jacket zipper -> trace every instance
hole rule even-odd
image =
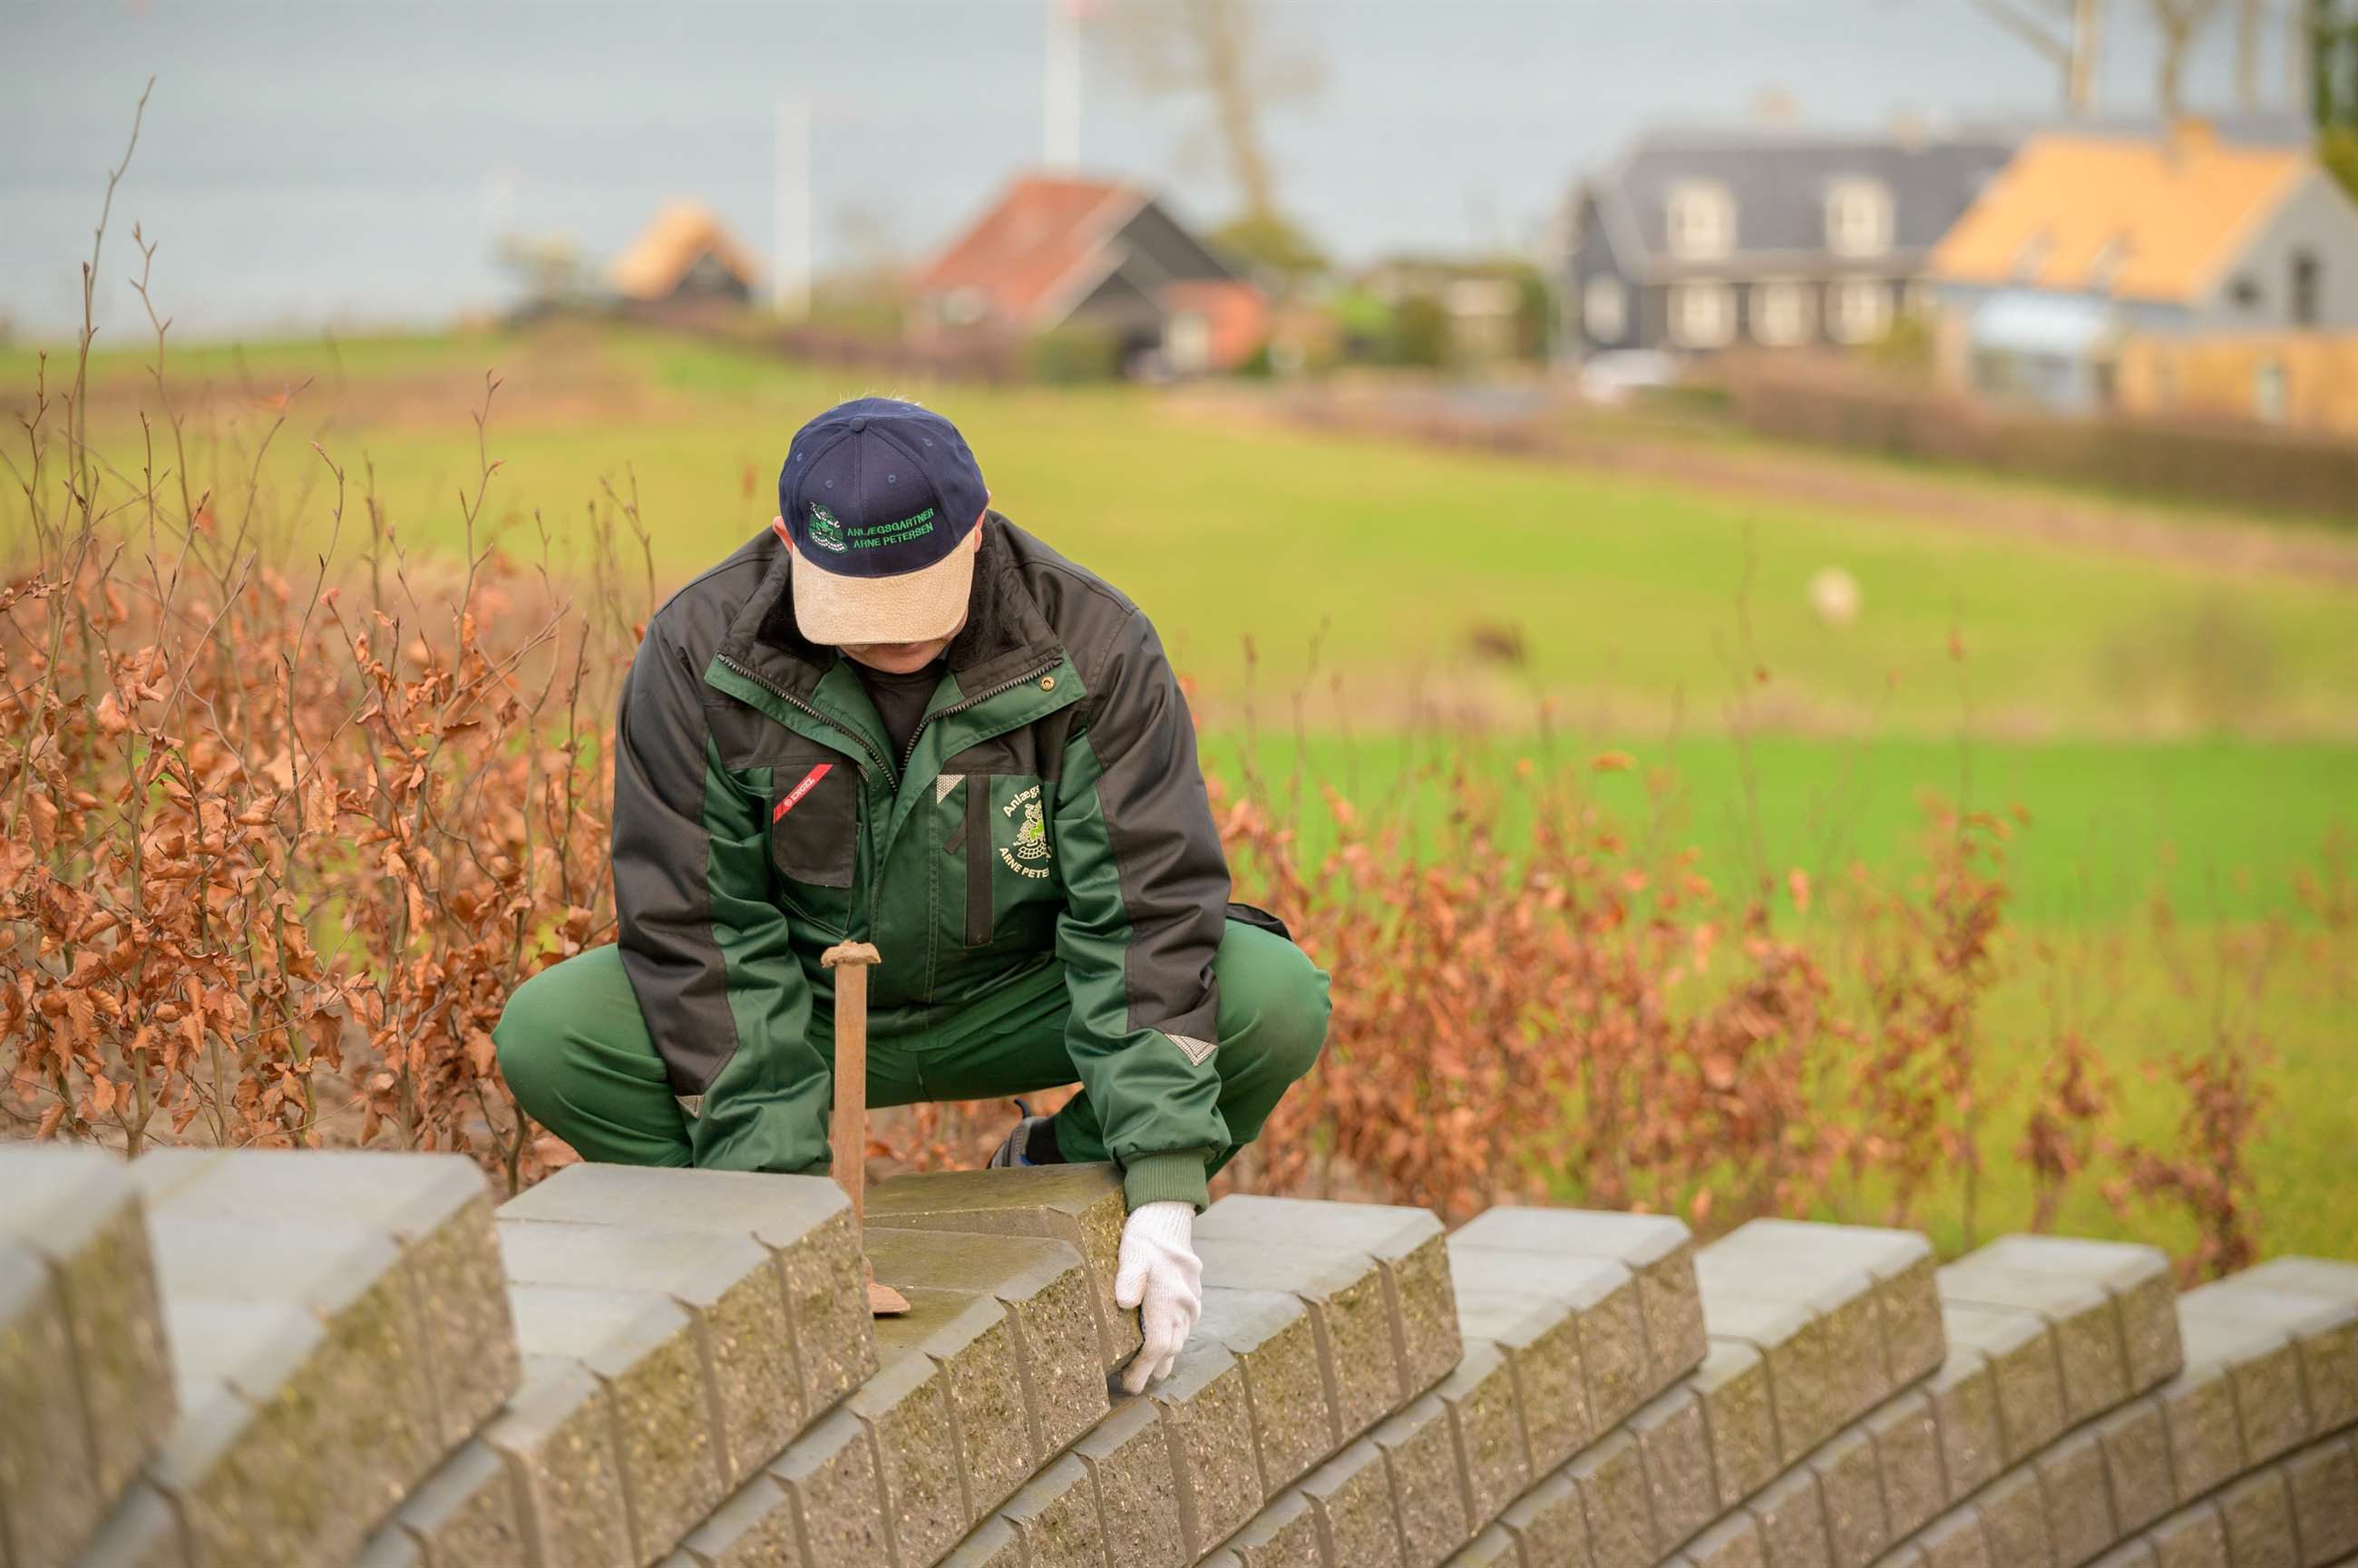
[[[1053,659],[978,694],[965,697],[946,708],[925,716],[913,732],[901,765],[903,775],[914,760],[914,753],[927,727],[936,720],[956,715],[1032,680],[1055,667],[1058,660]]]
[[[898,780],[892,771],[890,762],[856,732],[849,730],[812,705],[788,692],[725,654],[717,654],[717,661],[725,667],[834,730],[850,738],[879,769],[886,773],[897,792]]]

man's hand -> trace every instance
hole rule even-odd
[[[1132,1395],[1142,1391],[1150,1381],[1168,1375],[1202,1311],[1201,1264],[1192,1247],[1193,1206],[1184,1201],[1145,1203],[1128,1216],[1119,1252],[1115,1294],[1118,1306],[1141,1309],[1143,1344],[1123,1373],[1122,1387]]]

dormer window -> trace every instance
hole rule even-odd
[[[1726,257],[1734,249],[1736,217],[1733,198],[1725,187],[1712,182],[1683,182],[1671,189],[1668,208],[1668,247],[1671,255],[1681,260],[1710,260]]]
[[[1846,178],[1834,181],[1828,189],[1825,207],[1827,247],[1839,257],[1866,257],[1883,254],[1890,249],[1893,234],[1893,215],[1890,191],[1882,182],[1865,178]]]

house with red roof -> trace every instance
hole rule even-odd
[[[916,276],[914,331],[920,340],[939,342],[962,336],[1030,337],[1076,325],[1107,334],[1126,367],[1135,371],[1158,363],[1179,374],[1230,369],[1249,359],[1265,337],[1269,305],[1260,290],[1146,191],[1123,182],[1033,174],[1017,179]]]

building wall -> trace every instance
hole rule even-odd
[[[2196,332],[2253,332],[2292,328],[2293,258],[2304,250],[2316,257],[2320,266],[2316,329],[2358,329],[2358,207],[2331,177],[2313,169],[2301,189],[2281,207],[2204,300],[2190,328]],[[2235,281],[2246,276],[2256,286],[2257,297],[2247,306],[2235,298]]]
[[[2200,338],[2135,337],[2121,344],[2115,377],[2117,401],[2124,412],[2150,416],[2210,416],[2264,422],[2358,435],[2358,331]]]

